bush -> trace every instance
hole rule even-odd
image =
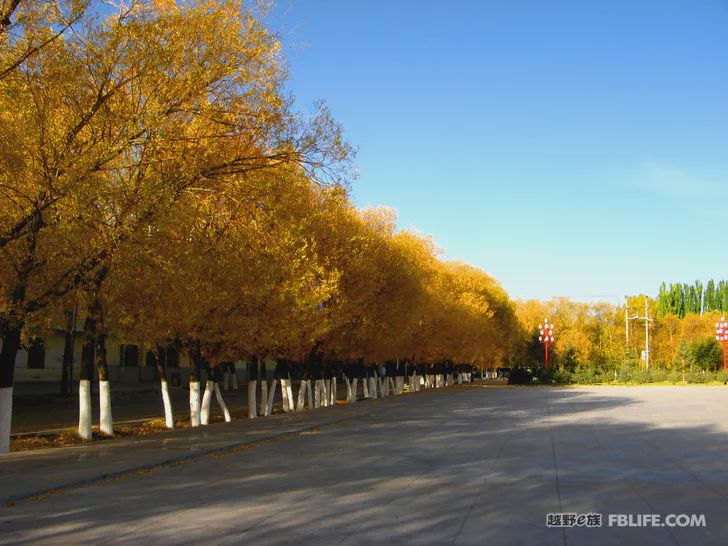
[[[519,385],[528,384],[532,384],[534,379],[533,374],[530,370],[524,368],[516,367],[511,370],[508,380],[508,384]]]

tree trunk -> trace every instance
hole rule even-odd
[[[337,401],[337,380],[335,376],[332,376],[330,383],[330,395],[329,402],[331,406],[335,406]]]
[[[72,381],[74,357],[75,339],[75,329],[74,325],[75,311],[66,311],[66,323],[64,349],[62,364],[61,381],[61,396],[71,396],[72,392]]]
[[[91,396],[91,381],[93,377],[93,369],[95,358],[96,322],[91,313],[86,318],[84,324],[84,342],[82,350],[82,358],[79,381],[79,424],[78,433],[81,438],[88,440],[92,438],[92,419]]]
[[[199,342],[195,342],[190,354],[190,360],[191,370],[189,382],[190,389],[189,393],[191,426],[194,427],[200,426],[200,384],[201,356],[199,346]]]
[[[265,360],[258,358],[259,366],[259,378],[261,390],[261,396],[259,412],[260,416],[267,416],[268,400],[268,395],[267,374],[265,364]]]
[[[11,428],[12,412],[13,384],[15,361],[17,353],[20,347],[20,342],[21,328],[17,325],[7,324],[4,329],[2,349],[0,352],[0,454],[9,452]]]
[[[29,223],[26,240],[26,254],[17,271],[17,279],[12,295],[10,308],[0,323],[0,329],[3,339],[3,345],[0,351],[0,454],[9,452],[12,412],[12,404],[14,373],[16,357],[20,346],[21,333],[25,323],[25,312],[24,308],[27,284],[31,273],[36,266],[36,250],[38,239],[38,234],[43,224],[42,213],[38,208]]]
[[[209,421],[210,408],[211,402],[211,397],[215,386],[215,382],[209,379],[206,382],[205,390],[203,397],[201,410],[200,415],[200,425],[208,425]]]
[[[362,378],[363,395],[365,399],[366,399],[370,398],[369,387],[369,379],[365,374]]]
[[[256,397],[257,387],[257,379],[249,379],[248,386],[248,417],[252,419],[257,417]]]
[[[101,432],[113,437],[113,421],[111,405],[110,388],[110,384],[108,378],[108,366],[107,362],[105,340],[106,336],[102,329],[97,333],[96,362],[99,379],[100,427]],[[100,320],[98,324],[104,324]]]
[[[345,374],[344,377],[346,388],[346,399],[347,403],[350,403],[352,398],[352,394],[351,383],[349,379]]]
[[[216,397],[217,401],[221,408],[226,422],[231,422],[231,417],[227,407],[222,396],[219,386],[215,381],[214,384],[214,390]]]
[[[157,350],[152,352],[157,372],[159,377],[163,403],[165,417],[165,421],[167,428],[174,429],[174,420],[172,408],[167,379],[166,378],[166,371],[163,366],[159,357],[159,348],[157,345]]]
[[[301,411],[305,409],[305,405],[307,390],[307,380],[305,378],[301,380],[298,393],[296,408],[296,411]]]
[[[266,411],[266,416],[272,415],[272,409],[274,401],[276,388],[278,381],[274,378],[270,386],[268,396]]]
[[[306,382],[306,390],[308,401],[308,406],[309,410],[313,410],[314,408],[314,404],[313,391],[311,383],[311,379],[309,378]]]

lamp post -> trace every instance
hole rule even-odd
[[[544,319],[543,323],[539,325],[539,341],[544,343],[545,357],[545,366],[547,370],[549,366],[548,359],[548,349],[549,343],[553,343],[554,341],[553,331],[554,327],[552,323],[549,323],[548,319]]]
[[[720,342],[722,346],[723,356],[723,370],[726,371],[726,344],[728,341],[728,322],[726,322],[726,317],[722,316],[720,322],[715,323],[716,331],[716,340]]]

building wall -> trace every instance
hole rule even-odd
[[[28,368],[28,350],[19,350],[16,360],[15,382],[60,382],[65,341],[65,336],[63,332],[57,332],[45,338],[45,359],[43,368]],[[135,383],[150,383],[158,381],[156,367],[146,365],[146,353],[149,346],[139,345],[138,356],[138,366],[123,366],[120,360],[120,341],[109,337],[107,341],[107,360],[109,368],[109,378],[112,382]],[[179,354],[179,368],[167,367],[167,379],[171,381],[179,379],[181,386],[189,382],[190,360],[186,354]],[[78,333],[75,340],[73,370],[73,381],[78,381],[81,359],[81,334]],[[246,362],[242,360],[236,363],[236,375],[239,383],[247,382]],[[276,361],[269,359],[266,364],[268,374],[271,378]],[[94,379],[98,378],[94,367]],[[173,374],[179,374],[173,378]]]

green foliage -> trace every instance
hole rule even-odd
[[[569,347],[563,354],[559,361],[560,366],[567,370],[574,370],[579,364],[579,360],[578,353],[574,347]]]
[[[728,312],[728,282],[723,281],[716,282],[711,279],[704,288],[702,281],[697,280],[693,284],[681,283],[670,284],[662,283],[659,290],[656,308],[657,318],[663,317],[668,314],[672,314],[682,318],[691,313],[700,314],[713,311]]]
[[[713,338],[705,338],[694,342],[689,346],[691,359],[691,363],[699,368],[706,370],[715,370],[721,365],[722,359],[722,351],[718,343]]]
[[[728,381],[728,375],[721,370],[704,369],[698,366],[693,366],[683,369],[654,366],[647,370],[641,367],[625,364],[611,369],[598,368],[592,365],[578,366],[571,370],[560,367],[548,370],[537,370],[532,381],[523,381],[523,383],[550,384],[585,384],[620,384],[635,385],[655,383],[690,384],[702,384]]]
[[[529,370],[521,367],[517,367],[512,369],[508,379],[508,384],[517,385],[532,384],[534,377],[533,373]]]
[[[722,351],[720,345],[712,338],[703,338],[690,343],[683,340],[680,344],[677,351],[674,363],[675,367],[682,369],[694,367],[703,370],[717,370],[722,364]]]

